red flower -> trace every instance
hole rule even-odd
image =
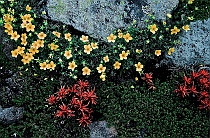
[[[88,87],[89,85],[88,81],[83,81],[79,80],[78,82],[79,86],[83,88],[84,87]]]
[[[177,88],[174,92],[177,93],[181,93],[181,94],[184,99],[184,96],[188,95],[187,89],[188,90],[186,87],[187,86],[184,86],[180,85],[178,90]]]
[[[71,88],[69,86],[66,90],[66,92],[67,94],[73,92]]]
[[[208,98],[209,97],[209,93],[206,91],[202,91],[204,92],[200,92],[200,95],[199,100],[201,100],[203,98]]]
[[[197,96],[198,92],[196,89],[197,88],[193,85],[192,87],[191,85],[190,92],[191,92],[195,95]]]
[[[60,99],[64,98],[67,94],[67,92],[63,86],[59,91],[58,93],[57,91],[57,97]]]
[[[188,77],[184,76],[184,80],[186,84],[190,84],[191,82],[191,78],[186,78]]]
[[[72,117],[76,115],[74,113],[75,111],[69,109],[69,110],[66,111],[68,117]]]
[[[198,107],[201,109],[203,109],[210,110],[210,102],[209,98],[205,98],[204,100],[201,100],[201,104],[203,104]]]
[[[78,83],[78,88],[80,91],[84,91],[86,87],[87,88],[89,85],[89,83],[87,81],[83,81],[79,80]]]
[[[64,103],[63,105],[61,105],[59,106],[60,110],[57,110],[57,112],[55,116],[60,117],[64,116],[63,117],[66,115],[69,117],[75,116],[73,113],[75,112],[69,109],[68,108]]]
[[[210,84],[209,80],[206,78],[202,78],[199,80],[201,85],[202,85],[206,88],[209,88]]]
[[[90,117],[84,114],[83,115],[80,119],[78,119],[80,124],[78,125],[81,126],[85,127],[91,123],[91,120],[89,119]]]
[[[85,105],[84,106],[82,101],[78,101],[78,105],[76,106],[78,109],[79,110],[83,113],[85,112],[89,113],[89,108],[86,107],[89,105],[89,101],[88,104]]]
[[[199,77],[201,75],[198,73],[193,71],[192,74],[193,79],[195,79]]]
[[[59,108],[64,112],[65,112],[69,109],[67,109],[68,107],[64,104],[62,105],[60,105]]]
[[[147,83],[150,83],[152,80],[151,81],[152,77],[152,73],[145,73],[145,76],[141,78],[143,79],[141,80],[146,80]]]
[[[64,112],[59,110],[58,109],[55,115],[56,117],[60,117],[64,116]]]
[[[84,93],[84,100],[88,100],[89,101],[93,104],[96,104],[96,98],[98,98],[95,93],[95,86],[94,89],[92,91],[88,91]]]
[[[81,90],[77,92],[76,95],[80,97],[81,100],[85,95],[85,93]]]
[[[79,85],[78,84],[74,84],[72,88],[71,87],[71,91],[75,93],[79,92],[78,87]]]
[[[201,78],[200,81],[201,84],[208,84],[208,79],[206,78]]]
[[[72,104],[74,106],[79,104],[78,99],[79,98],[73,97],[70,104]]]
[[[53,95],[52,94],[49,98],[48,100],[47,98],[48,104],[52,105],[52,104],[56,103],[57,99],[58,98]]]
[[[209,75],[208,71],[207,71],[203,69],[201,69],[198,73],[201,75],[205,76],[203,77],[208,77]]]

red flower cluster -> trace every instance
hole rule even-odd
[[[191,77],[184,76],[183,81],[184,79],[184,83],[180,85],[179,86],[174,92],[180,95],[184,98],[185,96],[189,96],[192,95],[196,97],[197,97],[198,101],[200,101],[201,105],[200,104],[199,108],[202,109],[210,110],[210,78],[210,74],[205,70],[203,69],[198,72],[192,72]]]
[[[53,95],[49,95],[51,96],[47,99],[49,105],[59,105],[59,109],[55,114],[56,117],[72,117],[79,116],[80,118],[78,119],[81,126],[85,127],[91,123],[91,113],[93,112],[92,108],[90,108],[91,105],[95,105],[96,103],[96,99],[97,97],[95,93],[95,88],[93,89],[91,89],[89,84],[87,81],[83,81],[79,80],[77,84],[75,84],[70,88],[69,86],[66,90],[64,87],[61,87],[59,91]],[[64,104],[65,99],[69,99],[68,104]]]
[[[156,90],[156,86],[155,88],[153,81],[152,80],[152,73],[145,73],[145,76],[140,79],[147,81],[146,82],[149,87],[149,89]]]

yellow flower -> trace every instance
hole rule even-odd
[[[155,50],[155,54],[156,56],[160,56],[161,54],[161,50]]]
[[[104,68],[102,64],[100,64],[98,68],[97,66],[98,73],[102,73],[105,72],[106,68],[105,66]]]
[[[125,33],[127,34],[123,35],[123,37],[127,43],[128,42],[131,40],[132,40],[132,38],[129,33]]]
[[[116,38],[118,37],[112,34],[111,34],[107,37],[108,41],[109,42],[113,42],[114,43]]]
[[[43,62],[38,65],[40,65],[40,69],[46,70],[47,68],[47,63],[45,62]]]
[[[34,32],[35,25],[33,25],[30,23],[29,22],[26,26],[26,30],[27,32],[31,31]]]
[[[73,72],[74,70],[77,66],[74,61],[70,62],[69,63],[68,69],[71,69]]]
[[[12,35],[13,34],[13,30],[5,30],[5,31],[8,35]]]
[[[44,40],[39,40],[39,38],[36,42],[38,46],[38,49],[40,47],[44,47]]]
[[[88,41],[88,36],[81,35],[83,36],[79,39],[83,42],[88,42],[89,40]]]
[[[4,26],[7,30],[13,30],[13,28],[11,24],[9,23],[5,23]]]
[[[143,66],[139,61],[136,65],[135,63],[136,71],[138,72],[142,71],[143,67]]]
[[[171,29],[171,34],[177,34],[179,31],[180,33],[180,29],[178,29],[175,25],[173,29]]]
[[[24,34],[21,34],[21,40],[24,41],[25,40],[26,42],[27,37],[26,33],[22,33]]]
[[[103,59],[105,63],[110,61],[109,60],[108,55],[107,54],[104,58],[103,56]]]
[[[140,49],[136,49],[136,53],[140,53],[139,54],[143,51]]]
[[[86,75],[90,75],[91,70],[87,67],[85,67],[82,69],[83,73],[81,74]]]
[[[174,48],[175,47],[171,48],[170,48],[168,52],[168,55],[170,55],[175,51]]]
[[[105,77],[106,77],[105,73],[103,73],[100,75],[100,79],[102,79],[102,81],[105,81]]]
[[[121,63],[120,64],[117,60],[113,66],[114,66],[114,69],[120,69]]]
[[[34,56],[35,53],[39,53],[39,50],[37,48],[33,47],[32,46],[29,50],[29,52],[33,54]]]
[[[30,62],[33,58],[34,60],[33,54],[31,53],[27,53],[22,57],[29,59]]]
[[[14,17],[12,15],[8,14],[4,14],[3,18],[4,22],[8,23],[13,21],[14,19]]]
[[[171,18],[173,16],[170,14],[166,14],[168,18]]]
[[[51,32],[57,37],[60,38],[61,33],[60,33],[56,31]]]
[[[23,16],[21,16],[23,22],[27,22],[32,23],[30,22],[34,19],[32,17],[31,19],[31,14],[26,14]]]
[[[94,49],[97,49],[98,48],[97,43],[91,43],[91,47]]]
[[[150,25],[150,33],[151,31],[154,35],[158,29],[156,25],[157,24],[152,24],[154,25]]]
[[[191,4],[195,1],[193,0],[189,0],[188,3],[189,4]]]
[[[17,47],[18,53],[19,54],[23,54],[25,49],[25,47],[21,47],[19,46]]]
[[[21,25],[21,28],[26,28],[26,27],[28,23],[25,21],[23,21]]]
[[[34,59],[33,55],[34,54],[30,53],[23,54],[25,53],[21,54],[21,55],[23,58],[21,61],[24,63],[22,64],[27,64],[33,59]]]
[[[26,7],[27,12],[28,11],[32,10],[31,9],[31,8],[28,4]]]
[[[56,51],[59,47],[60,46],[53,44],[55,43],[52,43],[47,46],[49,46],[51,50],[55,50]]]
[[[186,25],[181,28],[187,32],[189,29],[190,31],[189,25]]]
[[[123,33],[119,32],[118,34],[118,38],[123,38]]]
[[[163,25],[166,25],[166,21],[163,21]]]
[[[16,59],[19,53],[18,49],[16,49],[11,51],[12,57],[16,57]]]
[[[169,51],[174,52],[175,51],[174,47],[172,48],[170,48]]]
[[[127,59],[128,53],[124,51],[122,51],[122,54],[119,54],[120,58],[120,60]]]
[[[72,34],[69,33],[65,34],[65,39],[69,41],[73,40],[72,39],[71,35]]]
[[[90,45],[84,45],[84,52],[88,54],[91,54],[89,53],[93,50],[92,49]]]
[[[127,50],[126,53],[129,54],[130,54],[130,50]]]
[[[24,58],[20,61],[22,61],[24,65],[29,63],[31,60],[28,58]]]
[[[31,46],[34,48],[38,49],[39,47],[38,43],[35,41],[34,41]]]
[[[64,56],[68,59],[70,59],[72,57],[71,50],[67,51],[65,51]]]
[[[18,35],[16,31],[12,33],[11,38],[12,40],[13,38],[16,42],[20,36],[19,33]]]
[[[44,39],[46,36],[47,35],[43,32],[41,32],[37,35],[39,39]]]
[[[47,63],[47,69],[51,69],[54,70],[56,66],[57,65],[53,63],[55,62],[51,61],[48,65]]]
[[[135,77],[135,81],[138,81],[138,77]]]
[[[21,43],[21,45],[26,46],[27,45],[27,41],[26,40],[22,40]]]

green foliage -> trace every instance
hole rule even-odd
[[[97,93],[99,98],[98,102],[99,104],[95,110],[103,114],[104,118],[108,121],[110,126],[115,126],[118,133],[118,137],[138,137],[141,129],[145,129],[147,130],[143,136],[148,138],[153,137],[184,137],[188,138],[195,137],[208,137],[208,128],[209,122],[207,112],[198,110],[196,105],[188,99],[182,99],[175,96],[174,89],[174,83],[170,81],[170,82],[159,83],[157,80],[155,84],[157,91],[148,91],[146,87],[137,85],[134,88],[130,87],[134,84],[128,81],[126,82],[122,82],[120,86],[110,82],[103,85]]]
[[[66,137],[64,138],[72,137],[76,137],[87,138],[89,134],[89,130],[78,126],[78,122],[77,121],[73,119],[69,120],[63,119],[56,119],[54,118],[54,114],[52,114],[52,111],[48,105],[46,99],[50,95],[56,92],[60,86],[59,81],[55,77],[53,81],[51,80],[39,81],[39,78],[33,77],[31,77],[31,73],[29,70],[28,73],[23,75],[28,76],[26,75],[30,76],[30,78],[26,84],[23,84],[24,90],[21,95],[14,99],[13,100],[13,101],[17,107],[18,106],[24,107],[24,114],[23,118],[20,122],[9,125],[0,125],[0,130],[1,138],[7,138],[11,136],[12,136],[15,132],[18,137],[35,137],[39,138],[50,137]]]

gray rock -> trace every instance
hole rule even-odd
[[[166,14],[168,13],[170,14],[172,10],[178,6],[179,0],[147,0],[147,1],[149,5],[152,10],[153,12],[154,10],[154,15],[157,20],[165,20],[166,18]]]
[[[23,117],[23,107],[13,107],[15,106],[8,108],[0,109],[0,123],[6,124],[10,124],[19,120]]]
[[[18,89],[20,91],[17,93],[21,93],[22,91],[23,85],[27,80],[29,78],[22,78],[21,80],[21,77],[19,73],[17,72],[13,74],[10,78],[6,78],[5,81],[10,88],[14,89]]]
[[[90,127],[90,138],[115,138],[117,136],[117,132],[115,128],[113,127],[107,128],[107,122],[105,121],[97,121],[99,122],[95,122],[91,123],[89,127]]]
[[[0,107],[0,111],[1,113],[3,109],[1,105]]]
[[[11,40],[9,40],[7,35],[4,31],[4,28],[2,27],[0,27],[0,43],[3,44],[3,51],[7,57],[8,59],[13,60],[14,60],[14,59],[11,54],[11,52],[14,48],[14,46]]]
[[[48,0],[47,4],[45,9],[47,10],[47,15],[53,20],[62,22],[65,24],[73,26],[74,28],[87,34],[93,37],[98,39],[107,40],[107,36],[111,33],[116,29],[122,28],[126,28],[132,24],[135,19],[138,27],[146,27],[143,20],[148,18],[145,13],[149,14],[146,11],[149,9],[149,13],[153,10],[158,10],[154,13],[156,13],[158,19],[164,17],[163,12],[168,13],[178,4],[177,0],[173,0],[173,4],[171,4],[172,0],[165,0],[162,3],[162,0],[158,0],[159,2],[158,6],[154,5],[158,5],[151,0],[149,0],[151,6],[149,6],[147,10],[145,7],[147,5],[146,0]],[[144,7],[144,11],[143,13],[142,7]],[[162,8],[160,11],[160,7]],[[157,13],[160,12],[160,14]]]
[[[198,65],[202,64],[206,65],[210,65],[210,35],[209,37],[210,31],[210,17],[208,20],[204,20],[204,22],[201,21],[191,22],[189,26],[190,26],[190,30],[188,32],[184,32],[180,37],[181,45],[177,45],[175,48],[175,52],[170,56],[167,56],[167,58],[171,60],[175,66],[182,67],[188,67],[188,68],[192,65]]]

